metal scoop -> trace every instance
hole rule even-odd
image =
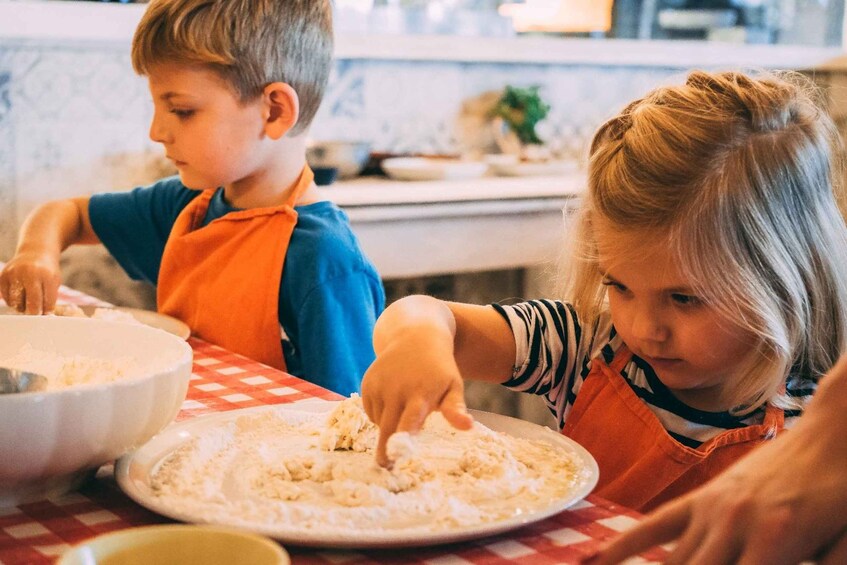
[[[42,391],[46,389],[48,380],[45,376],[38,374],[5,367],[0,367],[0,394],[9,394]]]

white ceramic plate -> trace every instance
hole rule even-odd
[[[389,177],[399,180],[463,180],[477,178],[483,175],[488,169],[488,164],[483,162],[442,159],[418,158],[411,157],[407,158],[390,158],[382,161],[381,166]]]
[[[469,527],[459,527],[449,530],[426,532],[397,529],[374,531],[354,530],[346,533],[342,531],[306,531],[280,522],[268,527],[247,527],[252,531],[291,544],[319,547],[372,548],[429,546],[485,537],[521,527],[536,522],[565,510],[589,494],[596,484],[599,474],[596,463],[587,451],[572,440],[547,428],[521,420],[485,412],[471,411],[477,420],[489,428],[516,437],[544,441],[572,453],[580,470],[581,480],[566,497],[550,500],[546,506],[525,511],[509,518]],[[282,417],[287,409],[293,415],[304,411],[323,412],[334,406],[334,402],[309,402],[286,406],[267,406],[243,409],[201,417],[171,426],[134,452],[118,460],[115,471],[117,481],[123,491],[138,503],[155,512],[173,519],[191,523],[207,523],[203,513],[185,513],[172,508],[165,497],[156,497],[152,490],[151,481],[161,462],[184,444],[240,417],[274,409]],[[237,527],[245,528],[243,523]]]
[[[96,309],[112,309],[130,314],[139,322],[146,325],[163,330],[186,340],[190,337],[190,329],[187,324],[173,317],[151,311],[140,309],[120,307],[113,307],[93,306],[87,305],[80,307],[86,316],[91,317]],[[21,314],[6,305],[0,305],[0,314],[10,314],[19,315]]]
[[[561,160],[541,162],[520,162],[494,161],[492,160],[489,164],[493,173],[500,176],[524,177],[525,176],[553,176],[565,174],[575,171],[579,165],[574,161]]]

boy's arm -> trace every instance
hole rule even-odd
[[[410,296],[402,299],[389,306],[377,322],[374,333],[376,359],[366,373],[362,385],[362,396],[365,409],[369,416],[381,428],[377,449],[377,461],[384,466],[390,464],[386,451],[387,440],[396,431],[417,432],[430,412],[439,410],[451,424],[460,429],[468,429],[473,422],[466,409],[463,390],[463,378],[501,383],[510,378],[515,358],[515,345],[513,335],[503,318],[491,307],[445,302],[426,296]]]
[[[52,311],[55,305],[61,278],[59,263],[61,251],[76,243],[98,243],[99,239],[91,226],[88,210],[88,196],[72,199],[45,203],[34,210],[23,223],[15,254],[0,274],[0,293],[9,305],[19,311],[29,314],[40,314]]]

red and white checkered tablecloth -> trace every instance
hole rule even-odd
[[[633,525],[640,517],[638,513],[592,496],[573,507],[553,517],[511,532],[480,540],[430,548],[356,551],[323,550],[288,546],[294,565],[426,564],[431,565],[491,565],[514,564],[539,565],[574,563],[597,549],[600,542]],[[138,505],[121,492],[114,480],[112,465],[106,465],[78,491],[57,498],[0,510],[0,564],[38,564],[51,563],[73,545],[100,534],[130,527],[171,522]],[[313,398],[336,400],[338,395],[308,382],[195,338],[188,340],[194,352],[194,364],[187,397],[176,419],[182,420],[204,414],[257,406],[286,403]],[[91,297],[62,287],[60,300],[82,304],[104,304]],[[631,562],[641,563],[659,560],[666,554],[659,548]]]

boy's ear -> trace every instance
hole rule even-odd
[[[278,139],[285,135],[297,122],[299,115],[299,97],[291,86],[283,82],[275,82],[266,86],[263,92],[265,128],[265,132],[271,139]]]

